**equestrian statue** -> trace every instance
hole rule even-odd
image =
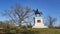
[[[34,10],[33,8],[33,10],[36,17],[39,13],[39,16],[43,15],[41,14],[43,13],[37,10],[39,9]]]

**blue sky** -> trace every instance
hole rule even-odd
[[[43,12],[44,19],[45,17],[46,19],[48,15],[49,15],[53,17],[57,18],[57,23],[55,24],[59,25],[60,23],[60,0],[0,0],[0,13],[2,12],[5,10],[9,9],[13,4],[18,3],[23,6],[28,6],[32,8],[33,9],[40,9],[38,10]],[[0,15],[0,21],[3,21],[7,19],[6,17],[2,17],[1,14]]]

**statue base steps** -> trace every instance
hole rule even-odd
[[[49,28],[43,24],[36,24],[36,25],[31,28]]]

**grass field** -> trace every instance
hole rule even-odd
[[[50,28],[46,29],[30,29],[32,30],[39,31],[35,33],[38,34],[60,34],[60,29],[57,29]]]
[[[21,33],[24,34],[60,34],[60,29],[50,28],[43,29],[45,28],[41,29],[43,28],[32,28],[22,29],[23,28],[16,30],[18,31],[14,30],[11,30],[11,32],[13,32],[15,34],[15,33],[18,34],[18,33],[15,32],[19,32],[21,34]],[[1,31],[1,30],[0,29],[0,31]]]

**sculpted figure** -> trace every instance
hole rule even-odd
[[[37,10],[33,10],[35,14],[36,17],[38,13],[40,17],[42,14],[42,12],[38,11],[38,8]]]

